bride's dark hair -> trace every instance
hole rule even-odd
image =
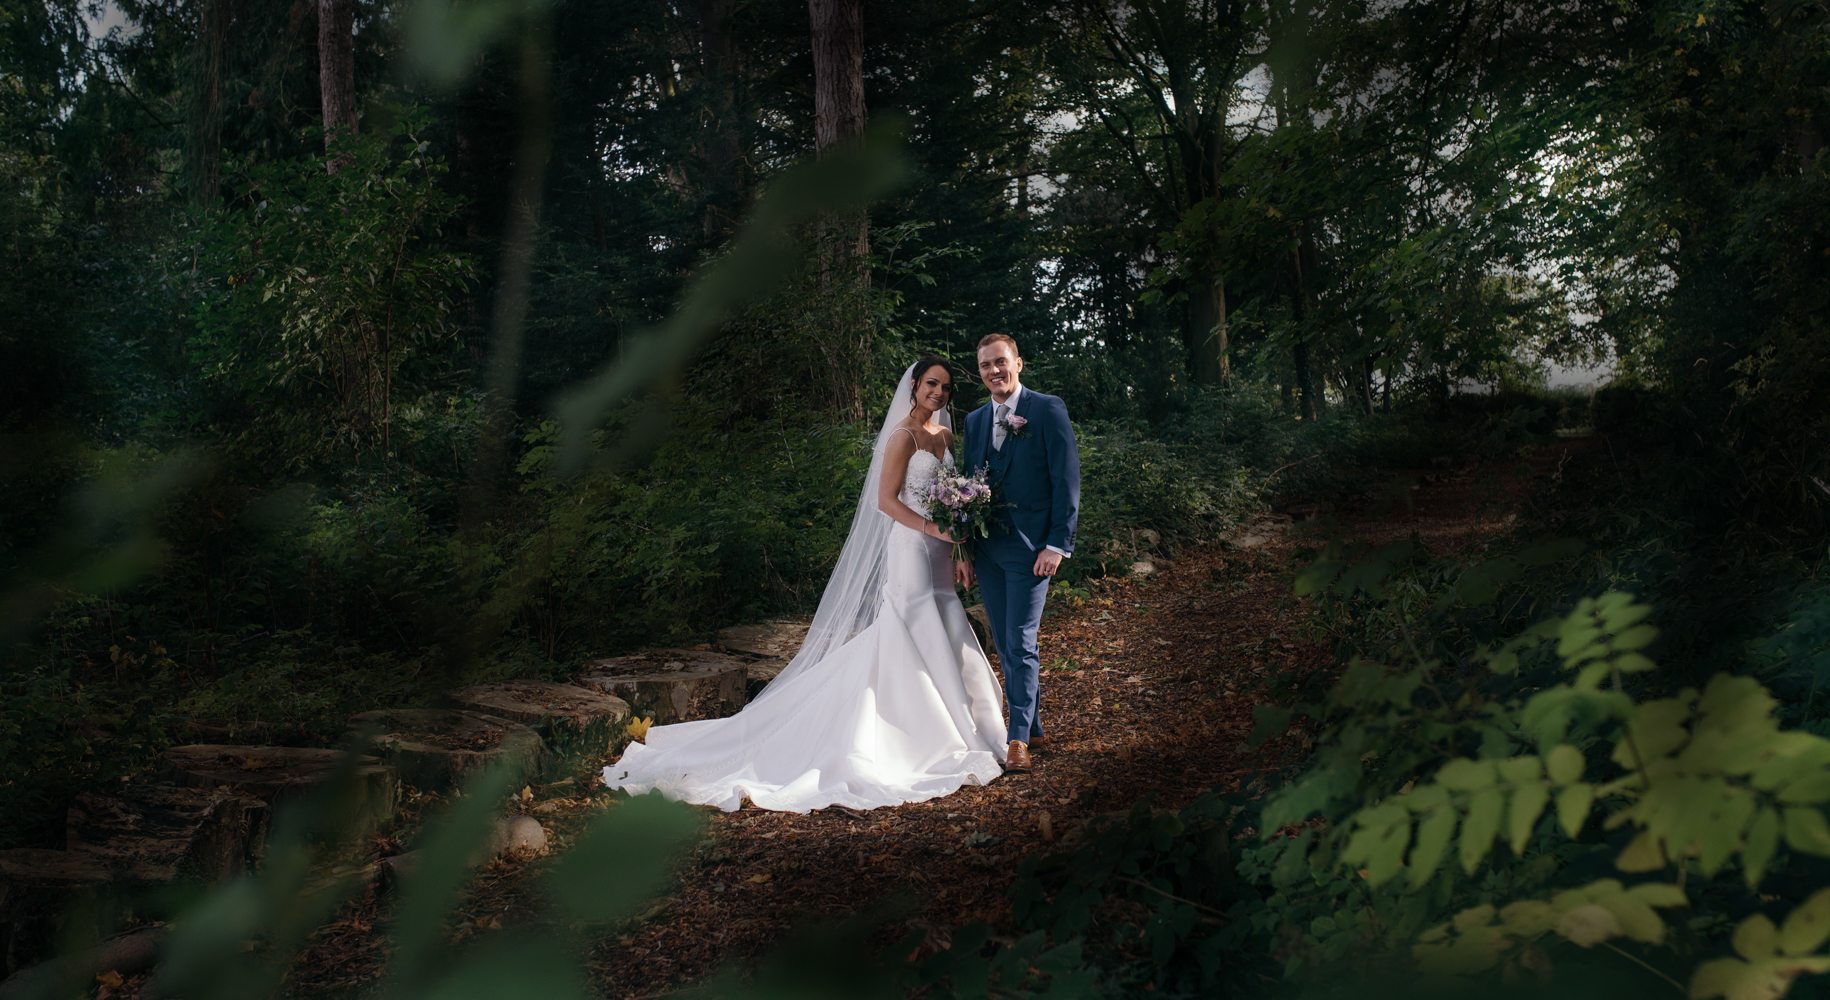
[[[926,354],[919,358],[912,369],[912,384],[909,391],[911,401],[913,401],[921,379],[924,375],[935,367],[941,367],[946,371],[950,379],[956,377],[952,364],[946,359],[934,354]]]

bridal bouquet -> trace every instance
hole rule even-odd
[[[983,468],[970,475],[943,466],[937,474],[930,491],[930,508],[935,521],[946,526],[948,533],[962,540],[954,545],[952,559],[959,561],[969,557],[973,538],[988,538],[991,528],[997,520],[992,488],[988,482],[988,470]]]

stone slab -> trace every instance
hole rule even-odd
[[[629,656],[595,660],[585,663],[578,682],[627,701],[634,715],[652,720],[656,726],[690,719],[724,717],[741,710],[748,700],[747,684],[749,675],[747,664],[717,652],[658,648]]]
[[[132,870],[157,881],[185,878],[218,881],[253,868],[263,855],[271,812],[265,800],[212,788],[147,785],[125,785],[80,792],[69,810],[66,827],[67,850],[100,859],[116,870]]]
[[[597,689],[579,685],[533,680],[511,680],[469,686],[447,692],[447,698],[459,709],[487,714],[532,726],[547,726],[553,729],[583,730],[597,724],[621,725],[629,719],[632,710],[626,701]]]
[[[535,777],[548,751],[536,731],[515,721],[474,712],[444,709],[387,709],[354,714],[347,720],[353,733],[378,728],[379,732],[370,739],[375,753],[393,765],[403,779],[424,790],[444,790],[462,785],[488,769],[501,764],[517,770],[517,783]]]
[[[790,660],[797,654],[811,623],[811,617],[777,619],[753,624],[735,626],[719,630],[717,634],[719,645],[729,652],[749,656]]]
[[[218,787],[259,798],[276,807],[302,799],[336,773],[346,754],[335,749],[198,744],[170,748],[160,758],[159,771],[177,784],[196,787]],[[358,828],[376,825],[391,815],[399,797],[400,778],[392,766],[375,757],[362,754],[353,766],[354,798],[349,806],[351,819]]]

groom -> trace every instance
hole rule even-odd
[[[1037,637],[1049,581],[1072,551],[1079,513],[1080,471],[1075,435],[1062,399],[1024,388],[1018,380],[1023,367],[1014,338],[994,333],[981,340],[977,353],[979,373],[993,399],[967,416],[966,470],[988,467],[990,484],[1002,490],[1004,525],[975,546],[975,561],[958,565],[958,578],[969,587],[975,577],[985,600],[994,640],[1003,666],[1009,715],[1007,771],[1026,774],[1030,769],[1029,748],[1045,738],[1039,718],[1039,660]]]

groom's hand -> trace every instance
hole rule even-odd
[[[1062,560],[1061,554],[1049,549],[1044,549],[1039,552],[1034,568],[1034,575],[1041,577],[1051,577],[1055,575]]]
[[[963,588],[969,589],[975,585],[976,579],[974,565],[971,561],[955,561],[955,581]]]

